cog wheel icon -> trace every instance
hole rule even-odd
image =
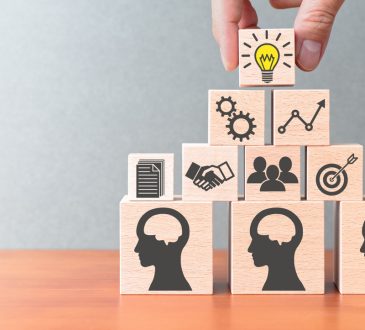
[[[228,122],[229,122],[226,126],[229,130],[227,134],[232,136],[233,140],[238,139],[242,142],[244,138],[245,139],[249,140],[250,139],[250,135],[254,135],[255,134],[254,130],[257,126],[253,123],[255,119],[256,118],[250,118],[250,113],[245,114],[241,111],[240,110],[239,114],[235,113],[234,112],[232,118],[228,118]]]
[[[226,115],[226,116],[230,117],[232,113],[236,111],[236,110],[235,106],[237,102],[233,101],[231,96],[230,96],[226,98],[223,95],[220,100],[216,102],[217,106],[217,107],[216,111],[221,113],[221,115],[222,117]],[[226,111],[224,108],[226,107],[222,106],[226,103],[230,103],[230,107]]]

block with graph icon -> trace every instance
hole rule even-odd
[[[231,203],[230,218],[230,286],[232,294],[324,294],[324,202],[296,201],[239,201]]]
[[[230,201],[238,199],[238,181],[237,177],[238,163],[238,146],[210,146],[206,144],[182,144],[182,196],[184,200]]]
[[[212,294],[213,287],[212,260],[213,255],[212,236],[212,202],[186,202],[177,197],[172,201],[131,201],[126,197],[120,202],[120,294]]]
[[[170,153],[156,154],[158,153],[136,153],[128,155],[128,196],[130,200],[172,200],[174,192],[174,172],[174,154]]]
[[[276,145],[329,145],[330,141],[330,109],[329,90],[274,90],[272,94],[272,120],[273,143]]]
[[[360,201],[351,201],[337,202],[336,209],[336,222],[335,229],[336,233],[335,246],[335,282],[339,290],[343,294],[365,294],[365,200]]]
[[[306,147],[306,166],[307,170],[306,185],[306,199],[311,200],[362,200],[363,190],[363,146],[358,144],[350,144],[346,145],[314,146]]]
[[[301,180],[300,161],[300,146],[275,146],[267,145],[265,146],[249,146],[245,147],[244,155],[245,163],[245,200],[300,200],[301,196],[300,185]]]
[[[239,82],[240,86],[264,86],[295,85],[295,41],[293,29],[243,29],[239,31]]]
[[[209,145],[264,145],[265,116],[265,94],[263,90],[209,90]]]

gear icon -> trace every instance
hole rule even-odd
[[[233,101],[231,96],[230,96],[226,98],[222,96],[220,100],[216,102],[217,106],[217,107],[216,111],[221,113],[221,115],[222,117],[226,115],[229,117],[230,117],[232,113],[236,111],[236,110],[235,106],[237,102]],[[227,102],[230,104],[230,109],[227,111],[223,110],[222,105]]]
[[[256,119],[255,118],[251,118],[249,117],[250,113],[245,114],[241,111],[240,110],[239,114],[233,113],[233,116],[230,118],[228,118],[229,123],[225,126],[230,129],[229,130],[227,134],[229,135],[233,135],[233,139],[234,141],[237,137],[242,143],[243,139],[245,139],[249,140],[250,139],[250,135],[254,135],[255,134],[254,129],[257,126],[252,122]],[[239,124],[243,124],[246,129],[242,132],[243,131],[237,131],[237,125],[241,125]]]

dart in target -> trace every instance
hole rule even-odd
[[[316,176],[316,183],[319,190],[323,193],[327,195],[332,196],[337,195],[344,191],[347,186],[348,182],[348,176],[345,169],[348,165],[354,164],[358,158],[353,153],[347,160],[346,164],[342,166],[335,164],[327,164],[320,168]]]

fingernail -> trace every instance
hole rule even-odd
[[[228,69],[228,65],[226,61],[225,56],[223,54],[222,49],[220,49],[220,53],[222,62],[225,70],[228,71],[229,71]]]
[[[322,46],[320,42],[315,41],[311,40],[304,40],[303,42],[299,53],[298,62],[301,68],[305,70],[310,71],[316,68],[319,63],[321,55],[321,50]]]

